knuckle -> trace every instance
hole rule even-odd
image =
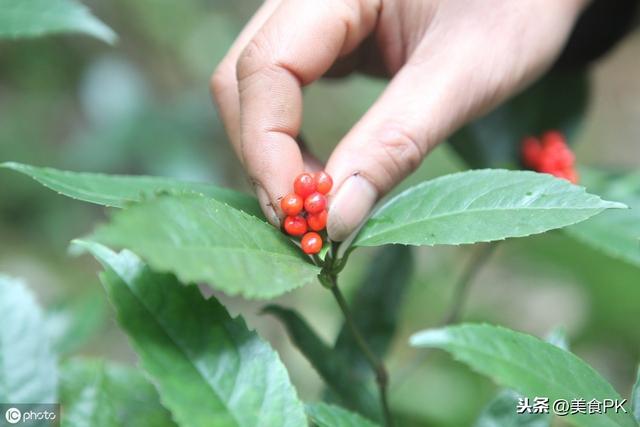
[[[240,55],[236,63],[236,77],[239,82],[247,80],[253,75],[259,72],[265,68],[265,65],[269,63],[269,58],[271,57],[269,44],[265,36],[259,33],[249,42]]]
[[[397,177],[403,177],[416,169],[420,164],[426,153],[424,146],[414,132],[405,126],[395,125],[390,125],[381,132],[381,136],[379,141],[383,155],[387,157],[387,161],[382,163],[388,168],[387,172],[391,175]]]
[[[235,69],[231,63],[227,60],[223,60],[217,67],[210,78],[210,90],[215,98],[220,98],[223,92],[234,86],[235,82]]]

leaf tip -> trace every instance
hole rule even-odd
[[[439,329],[433,329],[425,330],[418,332],[414,334],[409,338],[409,342],[411,346],[416,347],[429,347],[441,345],[448,342],[449,338],[447,330],[443,328]]]
[[[0,163],[0,168],[4,168],[19,171],[24,168],[25,165],[21,164],[21,163],[10,161],[6,162],[4,162]]]

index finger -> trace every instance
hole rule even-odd
[[[291,190],[293,180],[304,168],[302,155],[295,139],[300,130],[302,115],[302,87],[321,77],[339,57],[352,51],[373,28],[378,13],[377,2],[365,2],[353,0],[334,0],[319,2],[301,2],[297,0],[284,0],[250,42],[238,59],[237,74],[240,99],[241,135],[241,149],[245,164],[267,218],[282,217],[279,200]]]

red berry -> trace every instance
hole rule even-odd
[[[564,179],[574,184],[578,183],[578,176],[576,172],[573,168],[568,168],[564,169],[560,169],[555,171],[550,174],[556,177]]]
[[[294,182],[294,192],[303,198],[306,198],[310,195],[316,191],[316,186],[315,181],[312,175],[308,173],[303,173],[296,178]]]
[[[282,198],[281,203],[281,208],[284,213],[289,216],[293,216],[297,215],[302,211],[304,202],[302,197],[296,194],[292,193]]]
[[[542,152],[542,148],[538,139],[534,137],[528,137],[523,140],[522,146],[522,150],[523,164],[527,167],[531,169],[537,169],[540,159]]]
[[[320,231],[324,229],[327,222],[327,218],[328,214],[326,210],[322,210],[321,212],[313,214],[309,214],[307,217],[307,223],[310,230],[316,231]]]
[[[579,181],[579,175],[575,169],[571,168],[565,171],[566,177],[566,179],[570,182],[576,185]]]
[[[298,215],[299,216],[287,216],[284,221],[284,228],[286,232],[290,235],[295,236],[301,236],[307,232],[307,224],[305,220],[302,216]]]
[[[325,209],[327,205],[327,200],[325,196],[318,192],[314,192],[314,193],[310,195],[305,199],[304,203],[304,207],[307,212],[311,214],[319,213]]]
[[[304,253],[309,254],[315,254],[319,252],[322,248],[323,243],[321,237],[318,233],[314,232],[308,232],[302,237],[301,244],[302,249]]]
[[[541,138],[543,147],[546,148],[557,148],[566,147],[566,141],[564,137],[561,132],[553,130],[544,133]]]
[[[324,171],[314,173],[314,178],[316,186],[317,191],[323,194],[328,194],[332,188],[333,182],[332,178]]]
[[[562,169],[562,166],[553,155],[550,155],[546,152],[541,158],[536,168],[533,168],[537,171],[540,172],[553,174],[556,171]]]
[[[573,153],[569,148],[569,147],[565,145],[561,148],[557,149],[555,154],[556,160],[559,166],[563,168],[568,168],[573,166],[575,162],[575,157]]]

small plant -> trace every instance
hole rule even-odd
[[[624,208],[621,203],[605,201],[562,179],[527,171],[481,170],[463,172],[428,181],[404,191],[380,206],[349,244],[330,244],[321,256],[304,256],[292,241],[264,220],[253,197],[213,186],[148,177],[131,177],[67,172],[12,163],[3,166],[27,174],[53,190],[79,200],[116,207],[109,224],[99,226],[93,234],[74,242],[75,247],[92,253],[103,265],[102,281],[122,327],[139,356],[141,366],[157,388],[158,398],[140,378],[139,392],[160,404],[146,408],[164,421],[153,425],[208,426],[304,426],[309,422],[319,426],[353,426],[396,425],[389,399],[389,372],[382,361],[395,328],[385,329],[382,341],[371,342],[371,333],[384,331],[375,323],[385,310],[397,310],[384,295],[401,289],[411,273],[409,245],[468,244],[529,235],[574,224],[609,209]],[[446,326],[458,320],[455,312],[443,324],[443,328],[417,333],[410,340],[411,346],[444,348],[458,359],[523,395],[509,395],[514,409],[520,396],[546,396],[552,399],[622,399],[603,378],[570,352],[533,337],[496,326],[466,324]],[[206,283],[216,290],[253,299],[270,299],[316,279],[332,293],[345,317],[345,329],[331,349],[295,311],[269,304],[263,312],[277,316],[286,326],[295,344],[321,375],[337,401],[347,409],[325,403],[303,405],[289,381],[286,369],[268,343],[246,328],[243,319],[230,317],[216,298],[205,299],[192,283]],[[339,288],[340,274],[347,267],[350,255],[359,247],[389,245],[373,263],[368,285],[376,286],[376,301],[358,301],[369,306],[350,306]],[[63,366],[63,386],[62,403],[69,418],[81,404],[77,399],[86,399],[79,389],[90,384],[77,379],[68,384],[68,377],[89,375],[99,369],[107,382],[119,369],[90,362],[69,362]],[[613,425],[630,427],[637,425],[630,413],[609,413],[590,416],[570,415],[579,426]],[[295,186],[297,193],[282,200],[294,219],[302,218],[298,196],[313,200],[315,193],[302,175]],[[303,252],[317,255],[322,245],[321,236],[309,231],[302,239]],[[5,278],[2,301],[9,300],[19,288]],[[483,249],[473,269],[482,264],[494,243]],[[285,230],[295,237],[302,233],[293,229],[285,221]],[[118,254],[104,245],[127,248]],[[374,377],[377,393],[368,386]],[[128,402],[116,400],[112,404],[126,406]]]
[[[460,322],[461,307],[472,281],[501,240],[530,236],[559,229],[596,251],[640,269],[640,174],[581,168],[579,178],[575,158],[563,133],[546,129],[572,130],[586,103],[586,80],[583,73],[551,72],[529,89],[450,137],[452,146],[469,167],[475,168],[425,181],[383,201],[352,238],[342,243],[327,241],[327,197],[334,183],[326,172],[303,173],[294,180],[292,192],[281,199],[281,208],[286,215],[280,231],[267,222],[253,196],[205,183],[184,182],[166,178],[70,172],[9,162],[0,167],[22,173],[64,196],[109,208],[110,220],[71,244],[73,252],[90,254],[102,265],[100,280],[119,323],[140,360],[137,368],[95,358],[71,357],[102,321],[106,310],[93,294],[43,310],[23,281],[0,274],[0,404],[62,404],[62,426],[203,427],[359,427],[425,425],[423,420],[402,420],[392,398],[394,377],[410,377],[429,349],[439,349],[503,387],[480,414],[474,426],[552,426],[552,410],[580,427],[639,427],[640,415],[640,374],[626,400],[591,366],[570,351],[567,337],[558,329],[542,339],[499,326]],[[385,363],[392,340],[398,336],[398,317],[414,268],[414,246],[478,245],[455,287],[453,302],[441,321],[411,335],[407,346],[418,349],[415,365],[390,371]],[[111,43],[116,34],[74,0],[0,0],[0,38],[33,37],[64,32],[81,32]],[[275,316],[327,387],[320,402],[302,402],[278,353],[239,316],[233,317],[215,296],[205,297],[199,286],[240,298],[263,301],[261,314]],[[334,342],[328,344],[296,310],[271,303],[273,299],[304,286],[322,286],[332,295],[344,318]],[[341,290],[353,253],[364,247],[380,247],[369,261],[355,297],[349,302]],[[544,398],[551,407],[546,411],[534,411]],[[531,171],[507,170],[521,163]],[[556,402],[570,404],[561,415]],[[602,403],[616,403],[605,411]],[[580,267],[593,261],[580,259]]]

